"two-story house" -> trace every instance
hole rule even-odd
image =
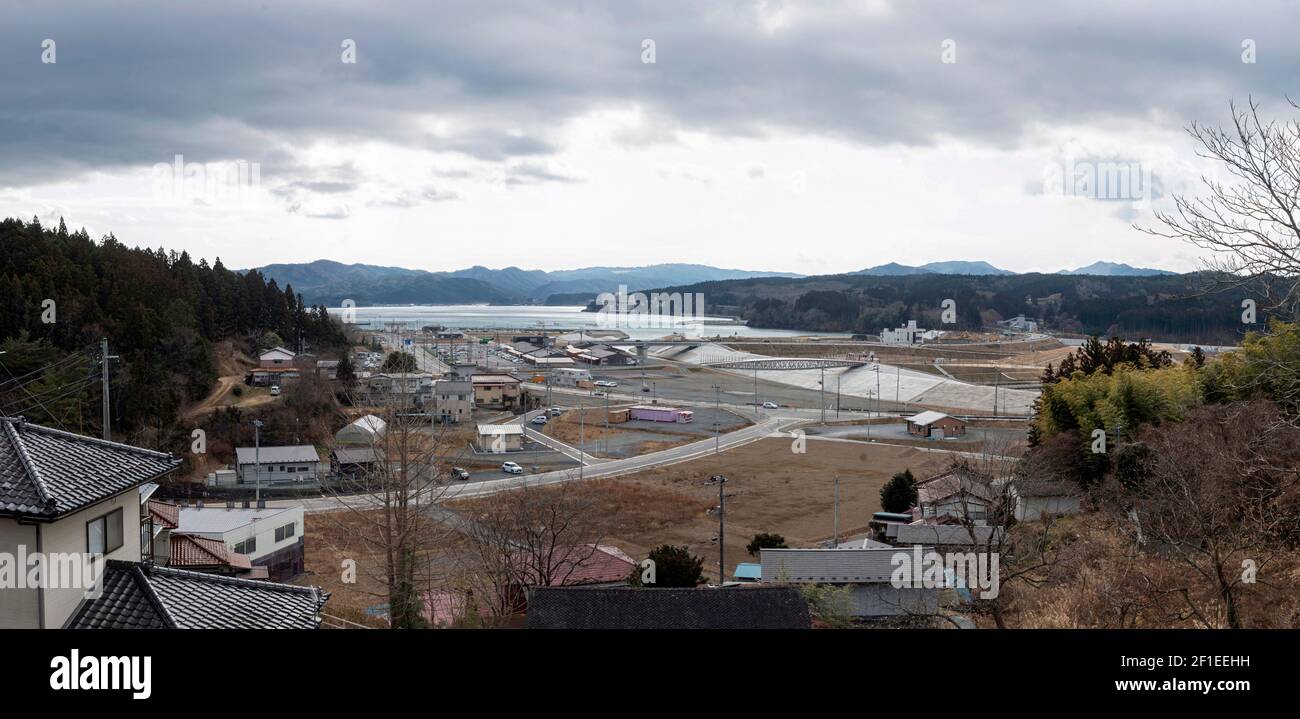
[[[22,585],[0,587],[0,628],[119,627],[315,627],[328,594],[311,587],[284,587],[271,583],[159,568],[140,559],[154,553],[141,547],[152,539],[150,512],[140,513],[150,498],[139,488],[177,469],[183,462],[172,455],[28,423],[22,418],[0,417],[0,554],[22,559],[24,574]]]

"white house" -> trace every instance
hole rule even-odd
[[[918,501],[922,520],[935,520],[941,517],[950,517],[980,525],[986,522],[987,515],[994,502],[994,492],[988,478],[960,468],[955,468],[917,483]]]
[[[177,469],[183,461],[171,455],[40,426],[18,418],[0,417],[0,553],[26,563],[28,557],[44,556],[49,575],[39,574],[37,586],[0,588],[0,628],[57,628],[63,626],[84,599],[85,588],[73,580],[87,578],[80,570],[87,567],[96,578],[107,559],[139,562],[142,556],[142,494],[139,487]],[[67,570],[77,575],[61,576]]]
[[[266,567],[270,579],[285,579],[302,573],[304,555],[303,532],[303,507],[271,508],[247,508],[220,506],[180,507],[178,526],[172,534],[182,533],[222,541],[231,552],[246,556],[254,567]]]
[[[282,347],[276,347],[265,351],[259,355],[259,363],[260,367],[269,369],[286,368],[294,366],[295,353]]]
[[[315,447],[308,445],[280,446],[242,447],[237,448],[237,472],[240,482],[245,485],[289,482],[316,481],[320,474],[320,459]]]

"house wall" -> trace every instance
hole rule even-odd
[[[304,530],[303,511],[301,507],[295,507],[273,516],[244,525],[225,532],[220,537],[231,551],[235,551],[235,546],[251,537],[256,537],[256,550],[247,555],[252,563],[259,565],[279,551],[301,544]],[[295,525],[294,536],[275,542],[275,529],[291,523]]]
[[[914,614],[935,614],[938,606],[939,590],[919,588],[898,588],[886,583],[862,583],[851,585],[849,611],[852,616],[866,618],[896,616]]]
[[[1039,519],[1043,514],[1050,516],[1056,515],[1077,514],[1081,509],[1080,499],[1076,497],[1018,497],[1015,504],[1014,515],[1018,521]]]
[[[928,517],[942,516],[946,515],[978,521],[984,521],[987,510],[987,504],[983,499],[970,495],[954,495],[938,502],[923,505],[922,510],[923,516]]]
[[[39,593],[35,588],[20,589],[3,587],[0,591],[0,629],[39,628]],[[27,553],[35,552],[37,545],[37,527],[30,525],[20,525],[15,519],[3,518],[0,522],[0,551],[18,561],[19,547],[24,547]]]
[[[115,559],[139,562],[141,557],[140,506],[138,491],[132,490],[101,502],[41,527],[41,551],[48,555],[56,553],[83,553],[87,551],[86,522],[121,508],[123,512],[123,543],[121,547],[105,555],[105,559]],[[45,627],[50,628],[60,628],[76,609],[83,599],[84,591],[80,588],[58,588],[44,591]],[[33,538],[30,551],[34,550],[35,542]]]
[[[238,469],[240,478],[243,484],[251,485],[257,483],[260,479],[260,483],[313,481],[317,479],[320,473],[320,462],[299,462],[279,464],[262,463],[260,472],[255,472],[255,465],[251,463],[239,465]],[[288,471],[290,467],[295,468],[293,472]]]

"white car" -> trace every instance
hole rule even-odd
[[[269,387],[271,396],[279,396],[281,393],[281,388],[277,385],[272,385]]]
[[[545,425],[548,421],[546,416],[543,414],[538,414],[531,419],[530,422],[537,425]]]
[[[765,401],[762,406],[766,409],[777,409],[780,407],[776,403],[769,401]]]
[[[563,410],[559,408],[551,408],[549,412],[550,416],[555,417],[561,416],[563,414]]]
[[[506,461],[501,466],[501,471],[510,474],[522,475],[524,472],[522,467],[518,464],[512,461]]]
[[[610,388],[619,386],[616,381],[602,380],[597,380],[592,384],[599,387],[606,387]]]

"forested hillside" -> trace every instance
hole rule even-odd
[[[1203,344],[1232,344],[1248,330],[1261,328],[1263,324],[1242,324],[1241,300],[1254,296],[1250,288],[1238,287],[1230,291],[1210,291],[1210,278],[1199,274],[1168,276],[1078,276],[1054,274],[983,276],[926,274],[909,276],[832,275],[796,279],[770,278],[721,281],[659,289],[663,292],[703,292],[709,312],[737,315],[757,327],[872,333],[916,319],[923,327],[940,327],[941,303],[948,298],[956,301],[957,329],[974,329],[1021,314],[1039,321],[1045,329],[1080,334],[1116,335]]]
[[[181,252],[128,248],[111,235],[94,242],[84,230],[70,233],[61,221],[57,229],[43,228],[38,221],[0,220],[0,352],[0,414],[23,414],[35,421],[82,431],[96,431],[100,424],[99,339],[108,338],[112,355],[112,410],[115,431],[131,433],[169,427],[183,403],[206,395],[217,377],[213,343],[225,339],[247,339],[271,330],[293,345],[301,338],[304,345],[318,350],[340,346],[345,340],[340,327],[330,319],[323,306],[307,307],[289,285],[282,288],[255,271],[240,274]]]

